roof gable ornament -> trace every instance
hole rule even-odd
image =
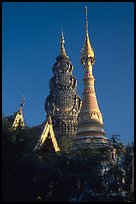
[[[48,137],[50,137],[55,151],[56,152],[60,151],[60,149],[57,142],[56,137],[55,137],[52,125],[52,121],[51,116],[49,116],[46,121],[46,123],[43,131],[40,138],[33,151],[37,152],[38,151],[42,148]]]
[[[23,107],[25,103],[25,99],[23,95],[22,103],[20,105],[19,109],[16,113],[14,121],[12,125],[11,131],[12,130],[16,130],[18,126],[21,126],[23,129],[25,126],[24,117],[23,116],[22,107]]]

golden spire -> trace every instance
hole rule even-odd
[[[88,10],[87,6],[85,6],[86,16],[86,36],[88,36]]]
[[[67,56],[66,53],[64,45],[65,42],[64,37],[63,30],[61,33],[61,46],[60,55],[64,55]]]
[[[94,52],[91,46],[88,30],[88,18],[87,7],[85,7],[86,13],[86,31],[84,47],[83,46],[81,57],[81,62],[84,66],[84,76],[83,80],[84,84],[82,104],[78,119],[77,136],[77,140],[79,140],[79,142],[96,143],[105,143],[107,142],[107,138],[105,137],[105,133],[103,127],[104,127],[103,122],[103,118],[98,105],[96,94],[95,90],[94,81],[95,80],[92,72],[92,67],[94,63]]]
[[[93,66],[94,62],[94,52],[92,47],[91,46],[91,45],[88,32],[88,11],[87,6],[85,6],[86,16],[86,34],[84,48],[82,49],[81,58],[81,63],[85,64],[89,64],[87,62],[91,60],[91,63]]]

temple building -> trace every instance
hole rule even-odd
[[[105,135],[103,120],[103,118],[98,105],[94,84],[94,78],[92,70],[95,60],[94,50],[93,49],[90,42],[88,30],[88,19],[87,6],[86,8],[86,28],[85,43],[81,55],[81,62],[84,67],[84,76],[83,80],[84,84],[83,97],[82,102],[77,92],[77,81],[73,75],[73,66],[66,52],[64,44],[64,35],[62,31],[61,35],[60,50],[60,54],[56,57],[56,61],[52,68],[53,73],[53,77],[49,81],[49,85],[50,91],[45,101],[45,110],[47,114],[46,116],[47,120],[40,125],[38,125],[30,128],[37,137],[38,144],[35,147],[35,151],[42,149],[50,140],[53,145],[55,152],[60,151],[59,146],[62,138],[70,138],[77,142],[81,144],[86,143],[93,143],[104,144],[108,142],[108,140]],[[22,107],[24,104],[24,98],[17,113],[13,116],[9,116],[8,119],[13,119],[12,129],[14,130],[20,125],[25,128],[25,125],[22,111]]]
[[[85,42],[81,55],[81,63],[83,64],[84,68],[84,79],[83,77],[84,86],[82,104],[81,110],[79,114],[78,122],[77,135],[77,141],[79,141],[85,143],[107,143],[108,139],[105,136],[104,126],[103,122],[103,118],[98,105],[95,89],[94,84],[94,80],[95,80],[93,75],[92,70],[95,60],[94,50],[93,49],[89,38],[88,27],[88,16],[87,6],[86,8],[86,29]]]
[[[61,42],[60,53],[56,60],[55,64],[53,65],[52,70],[54,75],[50,80],[49,82],[50,92],[45,101],[45,110],[47,114],[47,116],[51,116],[54,133],[57,139],[58,140],[59,140],[63,137],[68,138],[75,138],[76,136],[78,117],[79,112],[81,107],[81,100],[77,93],[77,81],[73,75],[72,73],[73,71],[73,66],[69,58],[66,53],[64,45],[64,35],[62,31],[61,36]]]

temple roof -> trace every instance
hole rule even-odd
[[[38,128],[41,130],[42,130],[42,132],[39,140],[34,149],[34,151],[38,151],[41,150],[41,149],[47,141],[47,139],[51,139],[51,141],[55,151],[56,152],[60,151],[60,149],[57,142],[56,137],[55,137],[53,129],[51,116],[48,116],[46,122],[47,123],[42,124],[42,126]],[[44,124],[44,129],[43,127]]]
[[[25,127],[25,123],[22,110],[22,106],[23,106],[25,102],[25,98],[24,97],[17,112],[14,113],[14,115],[8,116],[4,118],[6,119],[10,122],[12,123],[12,130],[14,130],[19,126],[21,126],[23,129]]]

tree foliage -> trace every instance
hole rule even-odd
[[[46,154],[38,154],[32,151],[37,140],[30,128],[23,129],[19,128],[14,131],[9,131],[10,124],[3,119],[2,128],[2,139],[3,155],[2,159],[3,163],[3,201],[12,202],[70,202],[117,202],[115,201],[124,202],[128,202],[128,200],[132,200],[132,196],[130,196],[131,177],[132,177],[130,164],[132,160],[132,146],[126,146],[122,158],[116,162],[111,160],[110,154],[111,154],[110,148],[106,147],[99,148],[95,148],[84,146],[80,148],[73,147],[71,141],[62,140],[62,150],[57,153],[46,152]],[[124,182],[124,176],[127,181],[127,186]],[[122,152],[118,150],[118,156],[122,154]],[[116,147],[120,148],[116,142]]]

